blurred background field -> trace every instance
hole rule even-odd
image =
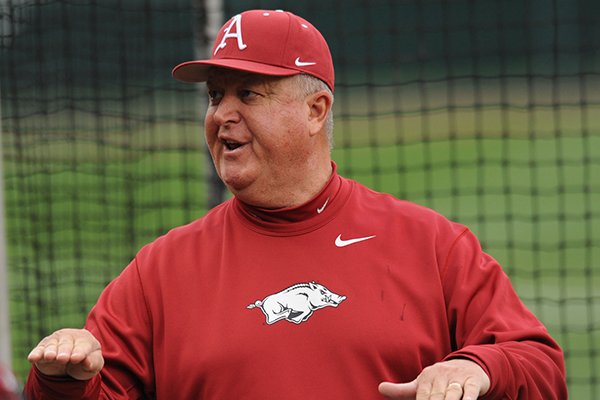
[[[0,0],[0,93],[13,369],[23,381],[29,368],[24,356],[41,337],[62,326],[80,326],[103,287],[122,270],[140,247],[171,228],[202,216],[211,205],[227,196],[217,184],[203,148],[202,116],[205,103],[202,86],[180,84],[169,77],[172,66],[203,52],[223,18],[248,8],[281,8],[298,13],[314,23],[329,40],[336,67],[335,142],[333,156],[342,175],[356,179],[373,188],[432,207],[452,219],[468,225],[479,237],[485,249],[502,263],[520,296],[546,325],[565,351],[571,399],[600,399],[600,3],[590,0],[517,0],[309,1],[176,1],[156,0],[56,1]]]

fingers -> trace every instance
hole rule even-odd
[[[70,358],[73,348],[74,340],[68,332],[61,331],[57,331],[42,340],[29,354],[28,359],[31,362],[45,361],[47,362],[54,361],[67,362]]]
[[[419,400],[474,400],[488,391],[490,384],[489,378],[480,366],[470,360],[452,360],[438,363],[424,369],[414,381],[408,383],[396,384],[385,382],[379,385],[379,390],[382,395],[394,400],[414,399]]]
[[[32,350],[28,356],[28,360],[37,367],[39,371],[46,375],[59,376],[69,375],[77,379],[89,379],[100,371],[104,364],[100,344],[91,333],[83,329],[61,329],[41,340],[39,344]]]
[[[443,379],[441,380],[437,380],[432,384],[422,383],[417,389],[416,400],[461,400],[463,395],[462,384],[455,382],[449,383]]]
[[[462,397],[462,385],[456,382],[450,383],[445,379],[436,379],[431,385],[424,382],[418,387],[416,399],[419,400],[460,400]]]
[[[436,385],[427,385],[423,384],[419,385],[415,381],[405,384],[396,384],[384,382],[379,385],[379,392],[383,395],[395,400],[473,400],[477,398],[479,392],[477,389],[474,396],[468,397],[468,394],[465,390],[463,398],[463,386],[457,382],[446,384],[437,383]]]
[[[57,359],[63,361],[81,361],[87,354],[100,349],[100,343],[87,330],[81,329],[61,329],[41,340],[39,344],[30,352],[28,359],[32,362],[43,360],[50,361]]]
[[[417,385],[416,380],[408,383],[396,384],[388,382],[382,382],[379,386],[379,392],[383,395],[395,400],[411,400],[415,399],[417,389]]]
[[[452,382],[448,384],[446,388],[444,400],[457,400],[464,399],[463,392],[463,387],[461,383],[456,382]]]
[[[477,399],[482,389],[481,389],[480,385],[476,383],[469,379],[468,379],[463,386],[463,390],[464,392],[463,396],[463,400],[473,400]]]

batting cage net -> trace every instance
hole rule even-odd
[[[501,262],[522,299],[546,325],[565,351],[571,398],[600,398],[600,19],[600,2],[593,0],[325,0],[313,1],[91,0],[0,0],[0,81],[10,312],[14,371],[23,381],[29,367],[25,356],[41,337],[60,327],[80,326],[103,287],[122,270],[140,247],[171,228],[200,217],[223,196],[204,151],[202,122],[205,99],[203,86],[179,83],[169,76],[173,65],[203,54],[223,19],[248,8],[289,9],[317,25],[330,44],[336,66],[335,141],[333,156],[341,173],[371,187],[433,208],[473,229],[487,251]]]

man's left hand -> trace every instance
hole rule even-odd
[[[379,392],[383,395],[394,400],[474,400],[483,395],[490,389],[490,379],[481,367],[474,362],[464,359],[455,359],[437,363],[424,369],[414,381],[396,384],[388,382],[384,382],[379,385]]]

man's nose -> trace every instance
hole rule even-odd
[[[239,109],[239,100],[234,96],[229,95],[225,95],[214,108],[213,118],[216,124],[221,126],[226,124],[239,122],[240,118]]]

